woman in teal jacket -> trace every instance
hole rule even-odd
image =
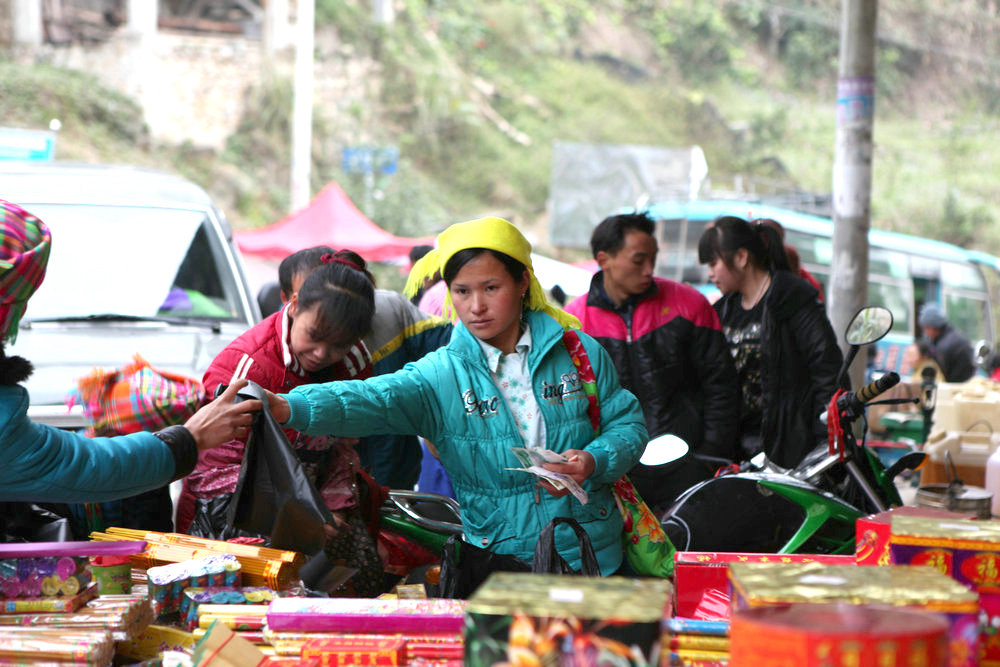
[[[289,394],[268,396],[273,415],[287,426],[305,433],[336,433],[361,436],[372,433],[418,434],[433,442],[460,501],[465,539],[477,545],[531,561],[539,533],[555,517],[573,517],[588,531],[603,575],[614,574],[623,564],[622,522],[610,485],[637,463],[648,438],[639,404],[633,395],[621,388],[612,362],[602,347],[586,334],[578,333],[596,374],[601,418],[600,435],[596,436],[587,412],[588,399],[563,341],[564,329],[578,324],[574,318],[550,305],[530,268],[530,245],[512,224],[494,217],[452,225],[438,237],[438,247],[414,266],[408,287],[421,284],[425,274],[440,270],[450,288],[446,307],[454,307],[460,321],[449,344],[394,373],[360,381],[348,381],[298,387]],[[545,464],[545,468],[572,476],[588,494],[587,504],[529,473],[510,469],[522,467],[511,447],[543,447],[566,455],[568,464]],[[556,534],[557,551],[575,568],[580,567],[578,542],[572,532],[561,528]]]

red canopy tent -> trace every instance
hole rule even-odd
[[[359,210],[336,182],[331,182],[319,192],[307,206],[266,227],[238,231],[233,235],[242,254],[278,261],[299,250],[319,245],[326,245],[336,249],[349,249],[358,253],[368,261],[385,262],[405,261],[411,248],[420,244],[434,245],[434,237],[410,238],[396,236],[384,230],[370,220]]]

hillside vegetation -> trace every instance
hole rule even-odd
[[[367,0],[317,0],[318,35],[380,63],[383,80],[368,104],[352,109],[350,119],[329,117],[316,108],[313,188],[338,179],[368,215],[386,228],[409,236],[434,231],[449,223],[488,212],[504,215],[528,227],[543,227],[554,141],[675,146],[701,145],[716,184],[738,174],[817,192],[829,192],[832,182],[840,0],[491,0],[401,0],[395,25],[379,31],[371,25]],[[1000,153],[994,149],[1000,126],[1000,18],[995,2],[953,0],[944,6],[930,0],[880,0],[872,217],[874,226],[935,237],[1000,254],[995,202],[1000,201]],[[276,81],[252,91],[252,110],[221,154],[149,144],[134,102],[99,87],[92,79],[44,66],[23,69],[0,61],[0,118],[45,125],[57,113],[62,120],[61,157],[169,166],[206,186],[223,204],[237,227],[271,223],[286,212],[291,81]],[[358,142],[360,134],[369,143],[399,147],[399,171],[366,185],[358,176],[341,173],[340,147]]]

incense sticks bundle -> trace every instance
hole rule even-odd
[[[41,613],[0,615],[0,633],[21,627],[30,627],[34,629],[55,631],[64,629],[69,631],[88,630],[107,630],[116,641],[134,638],[147,628],[154,618],[148,599],[137,596],[115,595],[95,599],[78,611],[67,613]]]
[[[234,554],[241,563],[244,584],[250,586],[266,586],[274,590],[286,590],[298,579],[298,570],[306,562],[306,555],[296,552],[201,538],[175,533],[164,533],[115,527],[109,527],[106,533],[92,532],[90,538],[97,541],[112,541],[134,539],[145,540],[149,544],[144,552],[132,556],[132,567],[147,569],[151,567],[186,561],[222,553]]]
[[[0,661],[8,661],[21,659],[33,661],[85,662],[89,664],[110,664],[114,651],[114,642],[108,630],[95,630],[77,631],[64,628],[54,629],[45,629],[10,627],[0,633]]]

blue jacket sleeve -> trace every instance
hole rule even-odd
[[[102,502],[136,495],[168,484],[182,467],[189,473],[196,455],[189,450],[182,452],[188,445],[179,445],[180,449],[174,448],[153,434],[144,432],[108,438],[88,438],[79,434],[32,422],[25,418],[12,429],[4,429],[0,442],[6,461],[0,473],[0,500],[71,502]]]
[[[434,416],[438,412],[426,397],[433,395],[427,379],[410,364],[397,372],[361,380],[342,381],[299,386],[283,396],[289,402],[290,418],[283,426],[310,435],[321,435],[331,433],[349,437],[384,434],[421,435],[433,439],[436,432]]]

